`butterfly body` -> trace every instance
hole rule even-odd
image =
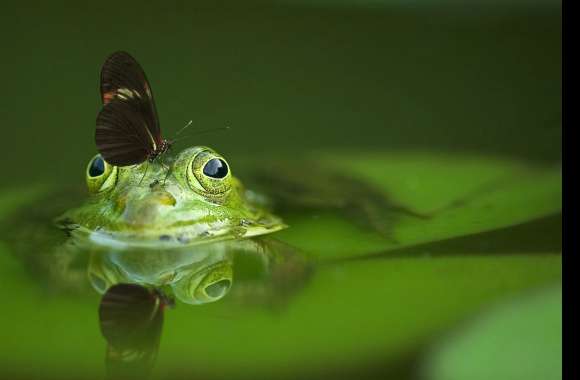
[[[173,143],[172,141],[164,139],[162,139],[160,145],[155,147],[155,149],[149,153],[147,160],[151,162],[155,161],[158,157],[166,153],[171,147]]]

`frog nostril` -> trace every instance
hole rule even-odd
[[[175,206],[176,202],[176,200],[170,193],[166,192],[159,192],[155,194],[156,198],[156,199],[161,205],[174,206]]]

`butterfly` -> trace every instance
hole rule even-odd
[[[152,162],[158,157],[164,154],[174,142],[162,138],[159,122],[152,92],[142,67],[131,55],[123,51],[117,51],[109,56],[105,61],[102,67],[100,77],[100,90],[103,106],[97,117],[95,137],[97,149],[105,161],[114,166],[127,166],[139,164],[146,161]]]

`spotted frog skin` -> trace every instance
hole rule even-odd
[[[144,247],[157,248],[200,244],[210,242],[252,237],[272,233],[286,227],[280,219],[270,213],[256,200],[260,198],[245,189],[240,181],[232,175],[231,167],[222,156],[208,147],[192,147],[181,152],[168,166],[160,162],[146,163],[131,167],[112,167],[98,155],[92,158],[87,167],[86,180],[91,197],[80,207],[66,212],[58,221],[59,226],[84,234],[93,243],[114,247]]]

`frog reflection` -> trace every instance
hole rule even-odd
[[[224,297],[229,291],[233,282],[233,252],[224,244],[214,243],[195,253],[185,249],[162,252],[148,251],[134,251],[118,253],[92,253],[88,271],[90,283],[100,293],[105,293],[107,289],[116,284],[125,283],[139,284],[169,290],[180,302],[196,305],[216,301]]]
[[[136,250],[96,250],[91,253],[88,265],[88,277],[91,284],[102,296],[99,311],[101,332],[107,343],[106,358],[108,379],[129,378],[147,378],[154,366],[162,334],[163,316],[167,307],[182,304],[199,305],[223,299],[233,288],[234,299],[245,304],[254,303],[278,306],[305,283],[310,273],[305,257],[281,243],[273,240],[254,241],[242,240],[211,243],[194,247],[186,247],[163,250],[146,249]],[[235,261],[242,261],[246,269],[238,282],[234,284],[234,265]]]
[[[248,240],[219,242],[193,247],[187,247],[162,251],[156,250],[96,251],[91,254],[88,269],[88,274],[91,285],[101,294],[113,285],[123,283],[137,284],[163,290],[167,294],[174,296],[179,302],[195,305],[218,301],[224,297],[233,289],[234,300],[247,304],[282,304],[287,296],[293,293],[303,285],[311,272],[309,264],[303,255],[282,243],[268,238],[258,241]],[[241,280],[234,284],[234,261],[242,261]]]

